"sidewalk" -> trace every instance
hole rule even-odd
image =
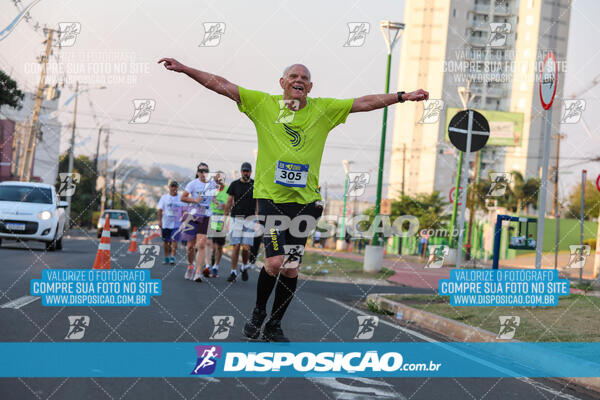
[[[396,271],[394,275],[387,279],[390,282],[416,288],[428,289],[437,291],[439,286],[439,279],[449,279],[450,275],[451,267],[434,268],[424,268],[424,262],[417,256],[409,256],[388,255],[384,258],[383,267]],[[535,260],[535,255],[531,256],[528,255],[509,260],[502,260],[500,263],[500,268],[504,268],[525,269],[534,268]],[[304,251],[343,258],[350,259],[356,261],[363,262],[363,254],[350,253],[326,249],[307,247]],[[567,270],[559,268],[559,272],[561,276],[568,277],[572,283],[579,283],[578,269]],[[553,268],[554,262],[554,256],[552,255],[550,264],[550,257],[544,254],[542,267],[545,269]],[[569,253],[559,253],[558,263],[560,267],[567,264],[569,259]],[[488,262],[481,262],[483,268],[491,268]],[[578,289],[571,288],[572,293],[578,292]],[[584,279],[593,279],[588,276],[584,273]],[[586,262],[593,262],[593,257]]]
[[[416,256],[397,256],[393,255],[384,257],[383,267],[393,270],[396,273],[387,280],[397,284],[418,288],[437,290],[440,279],[449,279],[451,268],[440,268],[434,269],[428,268],[424,268],[424,263]],[[363,255],[361,254],[333,251],[328,249],[323,249],[308,247],[304,251],[327,255],[349,259],[360,262],[363,262]]]

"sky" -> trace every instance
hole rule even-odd
[[[384,91],[386,48],[379,27],[380,20],[403,21],[404,2],[396,0],[266,1],[125,1],[107,0],[100,2],[42,0],[31,9],[31,22],[23,21],[0,43],[0,67],[11,75],[25,90],[34,90],[40,77],[35,59],[43,52],[42,34],[34,30],[34,22],[56,27],[60,22],[78,22],[81,28],[72,47],[64,47],[52,57],[50,80],[65,82],[57,116],[64,123],[61,152],[68,148],[73,103],[63,105],[73,92],[76,79],[89,90],[79,96],[77,122],[77,154],[93,154],[99,125],[110,125],[112,158],[127,156],[142,165],[171,164],[193,171],[199,161],[207,162],[213,170],[236,171],[244,160],[254,163],[256,140],[253,125],[231,100],[212,93],[185,76],[165,70],[157,61],[163,57],[171,57],[196,68],[220,75],[241,86],[276,94],[282,93],[278,81],[285,66],[301,62],[310,68],[314,85],[311,97],[351,98]],[[321,184],[327,183],[331,192],[343,190],[344,171],[341,160],[354,160],[352,170],[371,172],[373,183],[378,163],[382,110],[353,114],[330,134],[321,166]],[[597,41],[600,29],[594,21],[600,20],[600,3],[593,0],[575,0],[572,5],[565,91],[567,95],[580,92],[599,74],[600,46]],[[588,136],[580,125],[564,126],[563,157],[577,152],[592,157],[600,152],[597,128],[600,124],[600,87],[596,86],[585,93],[587,102],[584,117],[593,132]],[[344,47],[350,22],[368,22],[371,28],[362,47]],[[155,107],[147,124],[131,124],[135,99],[152,99]],[[204,36],[204,22],[223,22],[225,31],[217,47],[200,46]],[[586,168],[594,178],[600,171],[597,163],[578,165],[561,176],[563,189],[578,181],[581,168]],[[19,12],[11,0],[0,2],[0,27],[6,27]],[[418,89],[396,87],[400,43],[393,52],[391,91]],[[392,132],[389,128],[385,165],[389,166]],[[58,59],[71,70],[57,72]],[[391,127],[395,109],[391,106],[388,118]],[[560,166],[572,165],[574,160],[566,160]],[[21,8],[33,0],[22,0]],[[374,184],[366,196],[373,196]]]

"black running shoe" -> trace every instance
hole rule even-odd
[[[266,311],[255,307],[253,311],[251,321],[247,322],[243,328],[243,332],[244,336],[252,339],[256,339],[259,337],[261,328],[265,318],[266,318]]]
[[[242,281],[247,281],[248,279],[248,274],[247,269],[249,268],[245,267],[247,268],[242,267],[241,276],[242,274]]]
[[[227,282],[234,282],[236,280],[237,276],[234,272],[231,272],[230,276],[227,278]]]
[[[284,334],[281,327],[281,320],[269,320],[265,325],[263,332],[263,339],[267,341],[276,342],[289,342],[289,340]]]

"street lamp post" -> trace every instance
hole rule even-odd
[[[386,43],[388,53],[387,56],[386,81],[385,94],[389,93],[391,67],[392,51],[399,37],[400,32],[403,30],[405,25],[402,23],[387,21],[382,21],[380,25],[383,36]],[[375,209],[375,215],[379,215],[381,206],[382,186],[384,166],[386,136],[388,107],[385,107],[383,113],[382,129],[379,160],[378,175]],[[379,233],[375,233],[372,241],[372,245],[377,246],[381,246],[381,236]]]
[[[386,84],[385,93],[389,93],[392,51],[398,39],[401,32],[406,25],[398,22],[382,21],[380,26],[387,48],[387,54]],[[381,270],[383,258],[383,249],[382,245],[381,234],[377,232],[373,235],[371,246],[367,246],[365,253],[363,269],[368,272]],[[388,106],[385,107],[383,113],[382,131],[381,138],[379,162],[376,199],[374,216],[376,216],[380,213],[384,164]]]
[[[76,120],[77,111],[79,88],[79,83],[77,80],[75,90],[75,95],[74,110],[72,128],[72,132],[70,142],[68,164],[68,175],[67,179],[71,180],[73,172],[74,166],[74,150],[75,142]],[[66,218],[67,216],[66,224],[66,228],[70,227],[71,196],[67,196],[67,201],[68,205],[66,211]]]
[[[69,105],[70,101],[74,99],[74,109],[71,135],[70,142],[68,164],[68,177],[67,179],[71,180],[72,178],[74,166],[74,151],[75,143],[76,121],[77,114],[78,96],[83,93],[90,90],[95,89],[107,89],[103,86],[92,88],[87,88],[81,91],[79,89],[79,81],[76,82],[74,95],[65,102],[65,105]],[[67,201],[68,205],[66,211],[66,215],[67,219],[66,224],[66,228],[70,227],[71,200],[72,196],[67,196]]]

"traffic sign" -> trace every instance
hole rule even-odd
[[[598,175],[596,182],[596,186],[599,192],[600,190],[600,175]]]
[[[467,152],[467,144],[469,113],[473,113],[473,118],[471,134],[471,142],[470,151],[473,152],[477,151],[484,147],[489,138],[490,132],[489,124],[486,118],[481,114],[474,110],[463,110],[454,115],[450,122],[448,130],[449,139],[456,148],[463,152]]]
[[[449,197],[450,203],[454,203],[454,192],[456,188],[454,185],[449,192]],[[459,186],[459,191],[456,197],[460,198],[462,189],[462,185],[460,188]],[[462,204],[459,200],[458,205],[462,205]]]
[[[542,167],[542,177],[540,187],[538,191],[538,218],[536,256],[535,265],[536,269],[541,268],[544,231],[544,227],[546,203],[548,168],[551,136],[552,104],[555,97],[557,84],[557,68],[556,59],[554,54],[551,50],[545,57],[540,73],[539,88],[540,100],[543,108],[548,111],[544,117],[546,126],[543,138]]]
[[[539,91],[542,106],[546,111],[551,107],[556,93],[557,83],[557,65],[555,56],[553,52],[549,52],[545,57],[540,74]]]

